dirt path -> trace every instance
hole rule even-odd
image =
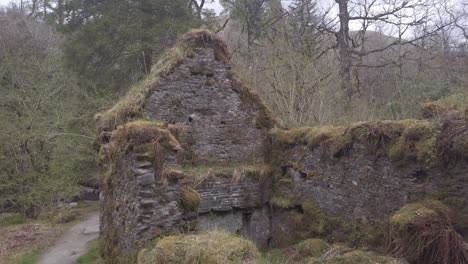
[[[38,264],[71,264],[75,262],[77,258],[85,253],[87,249],[87,243],[97,238],[99,234],[99,213],[93,213],[84,221],[79,223],[67,230],[59,240],[55,244],[55,245],[48,249],[38,262]]]

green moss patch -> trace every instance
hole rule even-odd
[[[444,138],[440,124],[436,122],[421,120],[401,120],[399,121],[359,122],[346,127],[297,128],[288,130],[278,129],[271,130],[271,134],[274,144],[276,150],[297,145],[305,145],[312,149],[323,146],[326,153],[333,157],[338,157],[345,154],[357,143],[365,146],[369,152],[375,155],[383,155],[387,156],[392,160],[401,164],[412,162],[418,162],[433,165],[438,164],[442,158],[438,153],[439,141]],[[450,155],[458,154],[463,157],[468,155],[468,128],[464,126],[455,128],[456,136],[452,137],[448,136],[451,140]]]
[[[273,129],[271,132],[273,139],[277,142],[283,144],[293,145],[298,144],[308,145],[312,149],[317,147],[324,142],[331,139],[339,137],[340,134],[344,128],[342,127],[334,127],[329,126],[325,127],[321,127],[313,128],[315,127],[296,128],[287,130],[279,129]]]
[[[394,214],[392,216],[390,219],[392,224],[402,228],[411,223],[426,219],[426,218],[441,217],[447,218],[449,209],[442,203],[438,201],[434,200],[426,200],[416,203],[408,204],[404,206]]]
[[[222,231],[211,231],[195,235],[183,235],[166,237],[158,241],[154,249],[141,251],[138,258],[138,264],[169,263],[211,263],[215,264],[234,263],[254,263],[259,256],[258,250],[252,242]]]
[[[440,133],[439,125],[436,123],[425,121],[419,121],[407,126],[396,143],[396,144],[391,147],[388,153],[389,158],[395,161],[403,161],[407,162],[414,161],[432,164],[436,159],[436,147],[437,139]]]

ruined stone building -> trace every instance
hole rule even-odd
[[[231,70],[226,45],[212,33],[197,31],[185,34],[154,68],[150,76],[132,89],[115,107],[97,117],[101,162],[105,170],[101,231],[106,245],[103,252],[110,263],[119,263],[119,259],[132,258],[138,250],[150,241],[160,236],[182,232],[194,232],[212,229],[221,229],[240,234],[256,242],[260,248],[280,246],[314,235],[328,235],[352,221],[358,229],[363,225],[373,228],[380,221],[406,203],[430,197],[445,201],[456,209],[454,218],[461,233],[467,231],[468,185],[466,150],[453,148],[444,153],[436,152],[438,143],[447,129],[430,120],[412,120],[359,123],[346,127],[335,127],[288,129],[280,128],[269,110],[255,93]],[[316,221],[316,229],[308,229],[308,221]],[[335,232],[333,239],[339,240]]]

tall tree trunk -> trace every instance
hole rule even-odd
[[[64,0],[58,0],[57,2],[56,13],[57,11],[58,22],[59,26],[63,26],[64,24]]]
[[[151,69],[153,63],[152,58],[153,49],[152,45],[153,40],[151,32],[151,29],[153,25],[153,21],[152,4],[148,1],[142,1],[140,5],[140,9],[142,14],[141,29],[141,39],[142,71],[145,75],[149,73]]]
[[[340,59],[341,86],[343,94],[344,100],[344,109],[346,110],[350,109],[352,92],[351,73],[351,48],[349,44],[349,21],[348,0],[335,0],[336,4],[338,2],[339,10],[340,28],[337,36]]]

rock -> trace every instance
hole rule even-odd
[[[154,173],[147,173],[137,177],[137,183],[140,185],[150,185],[154,183],[155,183]]]

